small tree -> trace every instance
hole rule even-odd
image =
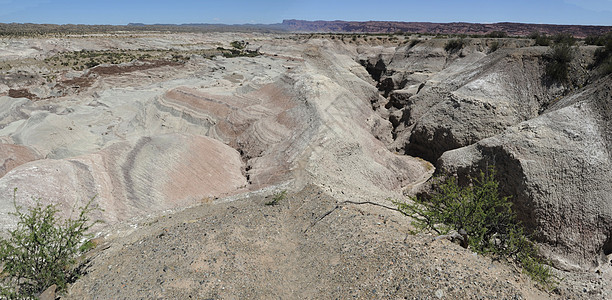
[[[18,219],[17,228],[9,232],[8,239],[0,238],[0,262],[2,263],[1,296],[8,298],[31,298],[35,297],[53,284],[57,285],[58,290],[64,289],[66,284],[78,276],[78,268],[75,268],[75,257],[84,250],[84,239],[88,236],[87,232],[96,222],[90,222],[88,214],[97,208],[92,207],[93,198],[83,207],[79,208],[77,219],[70,219],[60,220],[57,216],[58,209],[53,205],[43,206],[39,198],[34,206],[29,208],[24,212],[23,208],[17,205],[14,194],[15,215]]]

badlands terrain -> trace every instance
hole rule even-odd
[[[0,38],[0,226],[3,231],[15,227],[13,190],[19,205],[31,205],[35,199],[57,204],[64,217],[91,199],[100,209],[91,217],[104,222],[95,226],[97,247],[83,257],[87,262],[86,274],[71,285],[64,299],[189,299],[301,298],[480,299],[607,299],[612,296],[612,209],[610,165],[612,78],[593,65],[597,45],[576,47],[568,81],[560,83],[544,76],[550,47],[536,46],[530,38],[467,38],[458,50],[446,47],[450,39],[416,35],[376,35],[118,32],[114,33]],[[560,282],[554,291],[544,291],[512,265],[475,254],[448,241],[425,234],[411,235],[410,220],[396,211],[390,199],[403,200],[428,190],[428,180],[435,174],[455,174],[461,180],[488,165],[496,165],[503,193],[511,195],[520,219],[534,234]],[[275,206],[264,205],[283,190],[288,194]]]

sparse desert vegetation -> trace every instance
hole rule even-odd
[[[395,202],[399,210],[406,215],[414,218],[413,223],[418,231],[427,230],[434,231],[438,234],[447,235],[451,229],[463,245],[480,254],[490,255],[515,262],[533,279],[547,288],[554,288],[554,281],[550,268],[542,257],[537,246],[527,235],[524,228],[517,219],[510,197],[499,195],[499,182],[495,180],[496,173],[495,168],[491,166],[484,170],[475,178],[471,178],[469,185],[459,186],[456,178],[452,177],[447,179],[435,187],[435,191],[428,199],[418,198],[413,198],[414,203]]]
[[[610,199],[608,132],[610,35],[591,35],[583,41],[560,31],[564,27],[506,24],[455,24],[452,31],[427,32],[398,26],[387,32],[351,32],[364,24],[288,22],[282,26],[337,26],[348,31],[290,32],[267,29],[214,32],[171,27],[130,26],[74,29],[70,26],[28,26],[19,32],[13,27],[1,37],[0,74],[0,203],[13,203],[3,195],[17,186],[26,193],[15,204],[64,221],[73,207],[85,207],[92,194],[98,195],[91,204],[104,209],[93,214],[106,223],[93,225],[91,232],[99,232],[96,249],[83,255],[87,272],[67,286],[61,299],[137,297],[144,291],[152,298],[260,298],[271,295],[289,299],[318,297],[379,299],[418,296],[462,299],[476,294],[486,298],[561,298],[607,297],[610,293],[610,238],[612,213],[604,209]],[[20,224],[13,205],[0,205],[0,228],[8,230]],[[466,234],[465,248],[431,234],[449,229]],[[574,28],[583,37],[602,28]],[[496,165],[496,173],[479,173],[487,165]],[[410,236],[415,224],[429,229]],[[552,279],[563,278],[553,290],[547,289]],[[437,186],[435,176],[454,178]],[[31,292],[35,295],[51,283],[46,281]],[[398,199],[399,208],[387,199]]]
[[[9,231],[9,237],[0,239],[0,262],[2,266],[2,280],[0,284],[0,296],[7,299],[27,299],[36,298],[46,289],[55,285],[58,291],[65,291],[68,284],[74,282],[82,273],[83,262],[77,264],[76,257],[91,246],[87,238],[91,236],[90,229],[95,223],[90,220],[90,214],[95,208],[91,206],[92,200],[78,210],[74,219],[68,219],[62,220],[58,215],[59,210],[53,204],[43,205],[39,199],[35,201],[35,206],[25,208],[17,205],[15,197],[15,215],[18,219],[17,228]]]

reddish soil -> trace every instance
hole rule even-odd
[[[142,64],[125,66],[119,65],[101,66],[97,66],[91,69],[91,73],[92,72],[99,75],[114,75],[144,70],[160,67],[167,66],[178,66],[184,64],[183,62],[179,62],[163,60],[157,60],[155,61],[146,62]]]
[[[29,90],[24,88],[25,89],[10,89],[8,93],[8,96],[14,98],[26,98],[30,100],[39,100],[39,97],[34,94],[30,93]]]

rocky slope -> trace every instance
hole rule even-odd
[[[398,47],[393,55],[385,52],[360,58],[364,66],[380,65],[372,77],[378,77],[381,94],[389,96],[379,105],[381,115],[387,116],[394,125],[394,142],[388,145],[393,149],[426,159],[435,164],[440,174],[449,173],[459,175],[462,180],[490,164],[497,167],[501,184],[508,195],[512,195],[521,220],[535,235],[557,266],[567,269],[608,269],[610,265],[610,201],[607,196],[609,183],[608,173],[610,89],[610,75],[601,77],[596,69],[587,68],[593,61],[594,47],[576,47],[568,82],[561,84],[546,77],[545,70],[550,49],[545,47],[530,46],[529,41],[499,39],[501,48],[493,52],[486,47],[490,41],[484,40],[467,40],[459,50],[444,49],[446,42],[434,40]]]
[[[103,206],[119,206],[100,216],[105,222],[112,223],[156,211],[197,204],[203,199],[225,196],[276,184],[290,183],[298,188],[308,181],[336,187],[360,187],[353,194],[358,197],[367,197],[369,192],[385,197],[393,195],[412,183],[425,180],[433,170],[429,164],[415,158],[393,154],[372,133],[376,131],[389,133],[389,124],[371,109],[370,102],[380,96],[363,68],[348,55],[335,53],[327,41],[315,41],[293,47],[302,54],[295,58],[288,50],[283,57],[274,52],[276,40],[260,45],[268,54],[253,58],[219,58],[211,60],[192,54],[193,59],[177,64],[164,63],[145,68],[138,61],[119,65],[102,65],[80,72],[60,70],[56,80],[47,84],[54,89],[40,89],[29,82],[10,82],[5,90],[21,89],[37,95],[37,99],[27,100],[4,96],[0,100],[7,109],[0,134],[8,144],[15,144],[44,158],[18,166],[0,179],[5,224],[15,221],[6,213],[11,211],[10,191],[15,187],[20,188],[19,199],[40,198],[63,205],[65,210],[96,195],[95,202]],[[182,51],[193,54],[193,43],[204,50],[220,44],[208,36],[154,36],[128,46],[131,50],[146,44],[169,48],[191,43]],[[54,97],[53,90],[69,76],[90,82],[62,96]],[[44,41],[36,55],[45,55],[50,47],[83,47],[85,40]],[[123,39],[90,39],[89,47],[101,49],[127,46]],[[28,68],[35,68],[34,80],[52,71],[48,65],[30,64]],[[232,39],[232,35],[225,35],[221,41]],[[202,184],[208,178],[215,178],[210,183]]]
[[[467,168],[493,163],[497,165],[506,187],[507,192],[512,194],[525,224],[537,230],[539,239],[559,264],[567,268],[591,268],[606,267],[610,264],[611,244],[611,211],[609,195],[610,149],[608,144],[609,136],[609,114],[612,97],[610,90],[611,82],[609,77],[598,81],[578,93],[560,101],[545,113],[538,117],[521,123],[508,129],[501,134],[481,141],[473,145],[444,153],[439,162],[442,169],[458,173],[465,173]]]
[[[368,299],[460,298],[465,299],[546,299],[549,295],[534,288],[524,276],[501,263],[478,256],[446,240],[435,240],[430,236],[408,235],[409,221],[397,212],[369,204],[340,203],[316,186],[307,185],[304,189],[283,199],[275,206],[264,205],[273,198],[254,193],[250,197],[214,204],[207,204],[180,212],[134,223],[135,229],[114,230],[89,256],[92,262],[85,277],[72,285],[67,299],[138,299],[142,298],[169,299],[266,299],[272,297],[283,299],[355,298]]]

